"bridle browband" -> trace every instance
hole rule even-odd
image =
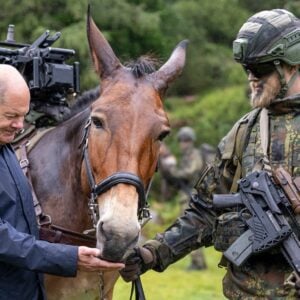
[[[146,192],[142,180],[136,175],[132,173],[128,172],[117,172],[107,177],[103,180],[96,184],[91,168],[88,150],[88,136],[91,124],[91,118],[89,118],[85,124],[83,136],[80,145],[84,144],[83,145],[83,159],[85,164],[86,170],[91,192],[89,202],[89,207],[94,226],[95,228],[99,219],[99,213],[97,199],[98,196],[107,191],[112,187],[118,184],[123,183],[131,185],[135,187],[137,191],[139,197],[138,212],[138,218],[141,223],[144,218],[150,218],[149,206],[146,200],[150,187],[150,183],[147,187]]]

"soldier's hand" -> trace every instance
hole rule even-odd
[[[148,249],[144,247],[136,247],[128,253],[127,257],[125,260],[125,268],[119,271],[123,279],[127,282],[135,280],[140,275],[146,272],[148,270],[153,268],[156,262],[156,259],[154,254]]]

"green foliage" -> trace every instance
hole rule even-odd
[[[239,9],[238,7],[233,10],[231,9],[233,1],[213,1],[205,0],[200,2],[188,0],[190,1],[177,1],[169,8],[162,12],[162,18],[169,21],[162,24],[162,29],[165,33],[167,46],[171,47],[179,41],[183,39],[189,39],[190,43],[187,56],[187,63],[181,80],[176,82],[174,87],[171,89],[172,94],[193,94],[207,89],[207,87],[213,87],[224,86],[228,84],[226,73],[227,75],[230,71],[233,61],[231,51],[231,42],[242,22],[247,16],[246,11]]]
[[[195,129],[198,143],[208,143],[215,146],[219,143],[220,139],[226,134],[237,120],[251,109],[248,102],[247,91],[247,85],[245,80],[245,83],[237,86],[222,88],[208,92],[205,94],[192,97],[178,98],[172,97],[166,99],[166,106],[171,124],[172,130],[172,134],[168,137],[166,141],[174,150],[177,146],[176,136],[175,132],[182,126],[190,126]],[[240,74],[242,77],[246,78],[245,74]]]
[[[243,7],[244,7],[252,13],[255,13],[261,10],[265,10],[277,8],[290,8],[291,4],[292,6],[300,1],[294,0],[273,0],[263,1],[243,0],[239,0],[238,3]]]
[[[238,30],[248,17],[259,10],[280,7],[291,9],[296,15],[300,15],[300,5],[298,0],[270,0],[264,1],[234,0],[220,0],[216,1],[204,0],[91,0],[91,12],[96,23],[110,42],[115,52],[123,62],[149,52],[157,55],[162,61],[166,60],[177,43],[185,38],[190,40],[187,58],[187,64],[180,80],[177,80],[169,93],[176,95],[190,95],[219,87],[223,87],[240,82],[239,78],[236,74],[231,51],[231,44]],[[60,30],[63,34],[56,46],[75,49],[77,53],[77,59],[81,65],[81,82],[82,90],[94,87],[99,81],[92,68],[86,36],[86,13],[88,1],[84,0],[13,0],[9,1],[2,1],[0,15],[0,35],[1,41],[5,39],[8,24],[14,24],[16,29],[16,41],[28,43],[32,42],[47,29],[53,32]]]

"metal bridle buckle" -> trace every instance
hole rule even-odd
[[[96,202],[96,198],[97,198],[93,193],[89,200],[88,206],[90,211],[91,218],[93,222],[93,227],[95,228],[97,227],[97,223],[99,219],[98,204]]]
[[[29,161],[26,157],[26,159],[23,159],[19,161],[19,164],[22,169],[23,169],[29,166]]]
[[[152,219],[152,216],[150,212],[149,205],[146,205],[148,206],[142,208],[140,213],[139,216],[139,222],[142,228],[143,227]]]

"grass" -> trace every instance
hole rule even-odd
[[[158,273],[154,271],[149,271],[141,277],[145,294],[147,300],[166,300],[170,299],[175,300],[208,300],[227,299],[222,294],[222,279],[226,270],[217,267],[220,256],[221,255],[212,248],[206,248],[204,251],[208,267],[206,270],[200,271],[188,271],[186,267],[190,264],[189,256],[186,257],[172,265],[162,273]],[[126,283],[120,278],[115,286],[114,299],[118,300],[129,299],[131,287],[131,283]]]

